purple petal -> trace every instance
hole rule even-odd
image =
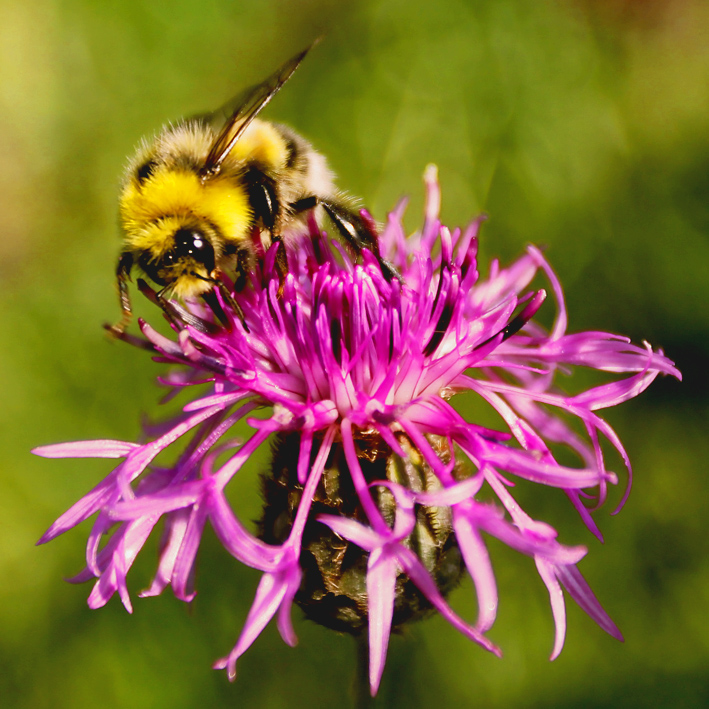
[[[108,501],[114,493],[117,468],[95,487],[55,521],[38,541],[38,545],[43,544],[55,538],[69,529],[79,524],[90,517]]]
[[[150,587],[138,595],[143,597],[159,596],[171,581],[178,553],[182,544],[189,519],[189,510],[181,509],[169,515],[165,526],[165,530],[161,546],[159,566]]]
[[[130,520],[149,515],[160,515],[193,505],[204,493],[205,481],[199,480],[172,486],[151,494],[141,495],[125,502],[119,502],[111,507],[110,516],[117,520]]]
[[[359,499],[370,521],[378,533],[383,533],[389,531],[369,491],[368,486],[361,469],[355,448],[352,433],[352,425],[349,420],[345,419],[341,423],[341,429],[342,441],[346,459],[355,489]]]
[[[555,624],[555,643],[550,658],[551,661],[557,658],[563,647],[566,629],[566,614],[563,593],[559,584],[554,570],[554,566],[544,559],[538,558],[535,559],[538,571],[548,590]]]
[[[171,577],[171,584],[176,597],[186,602],[190,602],[194,599],[195,593],[192,584],[194,566],[197,552],[207,517],[208,511],[205,506],[197,506],[191,510],[187,526],[178,551]]]
[[[90,441],[79,441],[41,446],[33,449],[32,454],[48,458],[119,458],[127,456],[133,450],[140,447],[137,443],[112,440],[94,440]]]
[[[458,544],[475,587],[478,603],[478,618],[476,626],[479,631],[484,633],[492,627],[496,617],[498,602],[497,588],[494,574],[487,549],[480,534],[469,519],[456,508],[454,512],[454,527]]]
[[[238,391],[224,394],[218,394],[201,398],[191,402],[186,405],[183,410],[189,412],[206,408],[217,406],[224,408],[248,396],[248,392]]]
[[[519,530],[503,520],[491,514],[481,514],[479,510],[475,517],[480,528],[499,539],[504,543],[514,549],[529,556],[541,556],[554,563],[561,564],[575,564],[587,554],[587,548],[582,546],[566,547],[552,540],[546,540],[537,538],[527,529]],[[478,510],[482,506],[478,505]]]
[[[484,458],[487,463],[531,481],[554,487],[573,489],[592,487],[598,484],[601,478],[598,471],[591,469],[576,469],[539,460],[521,451],[501,446],[486,445]],[[616,479],[612,473],[607,473],[608,479],[614,483]],[[468,453],[465,443],[459,442],[462,448]],[[476,458],[474,454],[469,453],[472,458]]]
[[[501,651],[479,631],[461,620],[449,607],[438,590],[433,580],[414,553],[399,545],[397,549],[397,559],[405,572],[447,622],[478,644],[495,655],[501,656]]]
[[[264,573],[258,587],[256,595],[240,637],[235,646],[226,658],[222,658],[213,666],[217,669],[227,669],[230,681],[236,677],[236,662],[239,656],[243,654],[259,635],[284,601],[289,603],[300,584],[302,574],[298,566],[296,558],[287,552],[282,559],[280,568],[272,573]],[[286,627],[286,637],[290,638],[291,628]]]
[[[298,640],[293,627],[291,613],[293,601],[298,589],[299,583],[291,582],[287,589],[278,611],[277,627],[281,636],[285,643],[291,647],[296,647]]]
[[[383,537],[370,528],[356,521],[343,517],[325,514],[319,514],[316,519],[326,525],[342,538],[352,542],[368,552],[384,544],[387,537]]]
[[[215,489],[211,494],[209,502],[209,516],[210,522],[217,536],[227,551],[240,561],[248,566],[265,571],[273,570],[280,549],[267,544],[250,534],[238,520],[234,514],[222,491]]]
[[[591,389],[570,399],[569,403],[574,405],[588,408],[594,410],[615,406],[637,396],[648,387],[657,376],[657,372],[647,374],[643,373],[623,380]]]
[[[260,634],[277,610],[286,593],[286,586],[278,582],[275,574],[264,573],[258,587],[255,599],[252,605],[242,632],[237,643],[227,657],[219,660],[214,664],[214,669],[227,669],[229,680],[233,681],[236,677],[236,661],[250,646]]]
[[[576,567],[572,566],[555,566],[555,572],[557,577],[578,605],[607,633],[618,640],[624,641],[622,634],[615,624],[602,607],[586,581]]]
[[[369,655],[370,661],[369,674],[371,695],[375,696],[379,686],[385,664],[394,608],[396,578],[398,569],[396,558],[387,554],[385,547],[373,550],[368,560],[367,583],[369,623]]]

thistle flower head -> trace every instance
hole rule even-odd
[[[486,635],[496,617],[498,591],[484,538],[492,536],[532,559],[549,593],[556,630],[552,659],[561,651],[565,632],[564,589],[608,634],[622,638],[577,568],[587,548],[562,546],[553,527],[522,512],[511,491],[515,478],[562,490],[593,534],[601,536],[591,514],[618,478],[606,465],[600,438],[609,440],[630,474],[630,464],[618,436],[597,412],[638,395],[660,374],[680,375],[664,354],[604,332],[569,333],[561,286],[540,251],[533,247],[507,269],[493,263],[484,279],[477,270],[478,220],[464,230],[449,231],[438,219],[439,191],[434,169],[428,169],[426,218],[420,231],[406,238],[401,222],[403,204],[391,214],[379,240],[382,254],[402,276],[387,279],[379,261],[365,250],[358,260],[311,225],[307,238],[293,238],[287,248],[288,274],[282,275],[273,248],[251,274],[248,286],[221,299],[225,328],[199,303],[169,306],[175,337],[164,337],[142,322],[143,345],[177,366],[162,381],[177,390],[204,383],[179,416],[167,422],[144,443],[103,440],[44,446],[35,452],[48,457],[122,458],[116,469],[52,525],[39,542],[46,542],[96,513],[87,548],[87,566],[73,581],[96,579],[88,605],[101,607],[117,592],[128,611],[132,608],[125,576],[150,533],[163,520],[160,561],[151,587],[141,595],[157,595],[169,584],[178,598],[192,600],[194,564],[204,526],[209,523],[228,553],[263,574],[241,635],[229,654],[214,665],[235,676],[236,661],[275,615],[284,641],[296,644],[290,611],[294,600],[316,622],[352,633],[368,632],[371,693],[380,685],[391,628],[433,610],[460,631],[492,653],[501,653]],[[271,439],[274,464],[264,479],[265,508],[256,535],[242,523],[226,499],[226,487],[257,448]],[[571,396],[557,388],[556,372],[576,365],[625,376]],[[473,579],[479,610],[475,622],[465,622],[444,599],[465,569]],[[501,431],[467,420],[451,403],[465,391],[497,413]],[[546,291],[529,288],[537,273],[545,277],[556,302],[556,318],[548,331],[532,319],[546,299]],[[171,467],[155,466],[155,456],[183,441]],[[233,438],[232,427],[244,418],[253,432],[245,442]],[[562,448],[572,451],[579,463],[573,468],[556,460]],[[268,417],[252,417],[257,408],[267,410]]]

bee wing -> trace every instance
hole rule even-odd
[[[263,82],[249,89],[235,101],[236,107],[231,110],[230,115],[219,132],[211,147],[201,172],[202,177],[210,177],[219,173],[223,162],[243,133],[257,115],[270,101],[294,72],[313,45],[311,45],[281,66],[273,75]],[[211,120],[215,120],[229,110],[229,105],[212,115]]]

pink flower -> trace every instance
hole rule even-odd
[[[563,490],[590,530],[601,538],[591,514],[618,476],[607,469],[599,439],[604,436],[617,449],[630,475],[630,463],[618,437],[597,412],[638,395],[660,374],[681,375],[662,353],[604,332],[569,333],[561,286],[539,250],[533,248],[505,270],[494,261],[486,278],[478,276],[476,256],[479,219],[463,231],[450,232],[438,219],[439,190],[434,169],[426,173],[428,197],[423,229],[407,239],[401,223],[403,204],[391,214],[380,238],[381,253],[400,271],[401,280],[386,279],[377,260],[365,250],[358,264],[337,242],[331,242],[311,223],[311,233],[288,251],[289,273],[282,278],[272,249],[251,276],[250,284],[222,306],[232,327],[222,328],[201,304],[168,307],[176,337],[167,339],[142,322],[145,339],[127,338],[157,353],[161,361],[182,365],[162,380],[177,391],[206,381],[176,419],[163,424],[147,443],[93,441],[43,446],[34,452],[47,457],[102,457],[123,459],[115,469],[50,527],[39,543],[48,541],[95,514],[84,569],[73,581],[97,579],[88,600],[91,607],[103,606],[116,591],[129,612],[132,608],[125,576],[154,527],[163,520],[162,554],[152,586],[141,595],[157,595],[169,584],[178,598],[192,600],[194,562],[207,521],[231,556],[264,573],[241,635],[233,650],[215,665],[235,676],[236,661],[276,613],[281,634],[288,645],[297,642],[289,614],[294,600],[317,622],[356,634],[368,630],[371,691],[375,694],[382,675],[391,628],[432,609],[489,652],[501,653],[485,635],[496,619],[497,587],[484,536],[492,536],[533,559],[549,592],[557,632],[551,659],[561,652],[565,629],[564,589],[609,635],[623,639],[576,567],[587,548],[562,546],[553,527],[525,515],[510,492],[512,477]],[[265,484],[267,502],[259,536],[250,533],[230,508],[224,490],[252,453],[269,439],[275,441],[273,469]],[[578,365],[625,376],[572,396],[556,388],[555,373]],[[444,599],[464,568],[471,574],[480,611],[474,625],[459,618]],[[493,430],[466,420],[450,403],[457,392],[470,392],[500,415],[506,430]],[[546,299],[546,290],[528,288],[538,273],[547,278],[558,312],[549,333],[532,319]],[[155,456],[185,438],[187,443],[171,468],[154,466]],[[254,432],[244,443],[230,437],[231,427],[244,417]],[[579,458],[577,468],[559,464],[553,451],[567,447]],[[362,588],[347,596],[340,576],[351,571]],[[579,418],[587,436],[576,434],[570,422]],[[256,408],[269,410],[269,418],[250,418]],[[351,566],[340,562],[349,553]]]

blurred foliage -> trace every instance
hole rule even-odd
[[[262,78],[319,34],[325,38],[268,110],[269,116],[292,124],[328,155],[343,187],[360,196],[380,220],[403,194],[412,197],[406,223],[415,229],[421,209],[423,168],[431,161],[440,166],[444,220],[455,225],[486,211],[481,260],[511,260],[529,242],[542,244],[565,286],[572,330],[605,329],[661,345],[685,373],[684,384],[660,379],[643,397],[607,414],[631,453],[636,475],[634,491],[619,518],[608,515],[621,492],[597,516],[607,544],[599,545],[552,490],[532,500],[561,530],[561,541],[591,547],[581,569],[627,638],[624,646],[608,637],[571,603],[565,652],[549,664],[554,629],[546,593],[530,562],[491,542],[501,599],[499,621],[490,635],[506,652],[502,661],[488,655],[435,618],[394,639],[377,706],[594,707],[696,707],[709,705],[709,602],[707,388],[709,269],[709,6],[701,0],[389,0],[340,3],[335,0],[203,0],[95,2],[88,0],[5,0],[0,6],[0,339],[0,367],[4,375],[0,487],[0,696],[5,707],[246,707],[346,706],[356,651],[350,641],[300,621],[298,649],[288,649],[270,627],[242,660],[235,685],[209,665],[235,641],[256,587],[257,575],[235,563],[208,534],[199,558],[198,598],[191,611],[169,596],[136,602],[132,617],[115,600],[98,612],[85,608],[87,590],[61,581],[80,567],[87,526],[37,550],[32,545],[49,523],[111,469],[106,461],[41,461],[27,452],[36,444],[97,437],[135,439],[142,414],[158,417],[156,367],[144,354],[106,340],[99,325],[118,314],[112,274],[118,248],[115,207],[120,170],[139,137],[170,119],[219,105],[230,95]],[[154,561],[147,552],[129,577],[133,593],[147,586]],[[474,599],[469,582],[452,596],[453,605],[466,617],[474,617]],[[252,476],[241,486],[246,515],[257,516]]]

